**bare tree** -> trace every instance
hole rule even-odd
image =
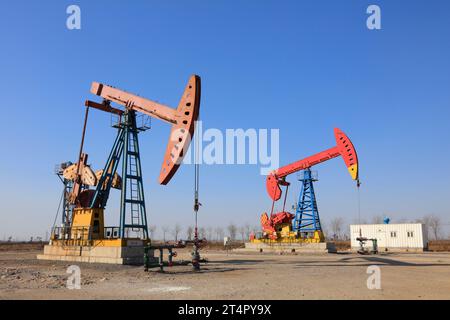
[[[242,226],[238,228],[238,232],[241,237],[241,240],[244,241],[245,241],[245,233],[246,231],[244,226]]]
[[[223,240],[224,236],[224,231],[222,227],[217,227],[213,230],[215,230],[216,239],[217,241],[222,240]]]
[[[232,223],[230,223],[227,228],[229,236],[230,236],[231,240],[235,240],[236,239],[237,229],[236,225]]]
[[[440,239],[440,235],[441,227],[442,223],[440,217],[434,215],[430,215],[429,220],[429,226],[434,236],[435,241]]]
[[[193,235],[194,231],[194,230],[193,226],[188,226],[186,230],[187,240],[192,240]]]
[[[322,231],[326,239],[327,238],[328,240],[328,233],[329,235],[328,228],[328,223],[326,222],[323,221],[325,220],[320,220],[320,224],[322,229]]]
[[[361,224],[367,224],[367,220],[363,218],[357,218],[353,219],[353,224],[359,225],[359,224],[363,225]]]
[[[204,227],[200,227],[202,228],[199,228],[198,232],[199,234],[199,238],[202,239],[206,238],[206,231]]]
[[[372,224],[383,224],[384,220],[384,219],[382,215],[376,215],[372,217]]]
[[[207,237],[208,241],[211,241],[213,237],[213,227],[209,226],[206,229]]]
[[[172,235],[174,236],[174,240],[177,241],[178,241],[178,236],[181,231],[181,226],[177,223],[176,223],[172,231]]]
[[[244,226],[245,234],[245,238],[248,239],[249,239],[251,231],[252,231],[251,228],[251,227],[247,222]]]
[[[153,238],[156,232],[157,228],[157,226],[155,225],[151,225],[148,227],[149,237],[152,238]]]
[[[442,223],[441,224],[441,219],[437,216],[436,216],[432,214],[431,215],[427,215],[417,221],[423,223],[427,232],[431,231],[434,237],[434,240],[438,240],[440,236],[440,231]]]
[[[166,235],[169,231],[169,227],[167,226],[162,226],[163,240],[165,243],[166,241]]]
[[[336,217],[332,219],[330,223],[330,227],[333,234],[333,238],[335,239],[338,239],[340,235],[342,230],[343,220],[341,217]]]

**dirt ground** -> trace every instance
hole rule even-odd
[[[211,249],[202,251],[202,257],[207,258],[208,262],[202,266],[202,271],[196,273],[192,271],[190,266],[176,266],[166,269],[166,273],[160,273],[153,269],[149,272],[144,272],[143,267],[77,263],[81,270],[81,289],[68,290],[66,286],[68,262],[38,261],[35,256],[42,251],[33,248],[23,249],[11,248],[7,250],[0,250],[0,299],[450,299],[450,253],[392,254],[382,254],[374,256],[361,256],[349,253],[322,255],[281,255],[241,254]],[[381,273],[381,289],[368,290],[367,279],[371,276],[367,272],[367,268],[373,265],[379,266]],[[177,260],[190,258],[188,250],[178,250]]]

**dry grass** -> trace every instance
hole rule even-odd
[[[351,249],[351,245],[350,241],[338,240],[334,240],[336,241],[329,241],[333,243],[334,243],[337,250],[340,251],[344,251],[349,250]]]
[[[12,250],[23,251],[42,250],[45,244],[44,242],[0,242],[0,251],[8,251]]]

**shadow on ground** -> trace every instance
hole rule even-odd
[[[395,266],[404,266],[421,267],[444,266],[450,266],[450,264],[436,263],[413,263],[401,261],[389,258],[380,257],[372,256],[361,256],[357,257],[353,257],[343,258],[339,260],[334,263],[324,263],[324,261],[305,261],[297,265],[297,267],[301,267],[310,266],[308,267],[317,266],[331,266],[329,267],[344,266],[354,267],[363,266],[377,265],[384,266],[382,265]]]

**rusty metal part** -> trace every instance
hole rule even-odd
[[[106,100],[102,102],[104,103],[98,103],[88,100],[85,101],[85,106],[90,107],[92,107],[96,109],[111,113],[121,116],[122,116],[124,112],[121,110],[110,106],[110,102]]]
[[[96,175],[92,170],[89,165],[84,165],[78,166],[78,162],[66,168],[63,172],[63,177],[68,180],[72,181],[76,181],[79,177],[81,183],[85,185],[94,186],[97,184],[97,179]],[[79,172],[76,171],[79,170]]]
[[[122,187],[122,179],[120,175],[116,172],[113,176],[112,182],[111,183],[111,187],[117,189],[121,189]],[[94,174],[99,182],[102,175],[104,170],[102,169],[100,170],[99,170]],[[102,188],[104,190],[106,189],[109,182],[110,177],[107,177],[104,182]]]
[[[171,124],[173,124],[161,169],[159,179],[159,183],[165,185],[169,182],[177,170],[183,159],[190,144],[194,131],[195,122],[198,118],[200,102],[201,88],[200,76],[194,75],[190,78],[180,101],[177,110],[162,104],[98,82],[93,82],[91,88],[91,93],[100,96],[109,101],[117,103],[130,110],[138,111]]]
[[[76,165],[76,173],[72,190],[70,194],[69,195],[68,200],[70,204],[76,204],[78,196],[82,190],[82,186],[83,186],[82,180],[80,172],[84,172],[84,169],[87,165],[88,154],[81,153],[80,158]]]
[[[87,189],[82,191],[81,191],[76,199],[76,203],[75,201],[76,207],[82,208],[86,208],[89,207],[91,201],[94,195],[95,191],[96,190],[91,189]]]

